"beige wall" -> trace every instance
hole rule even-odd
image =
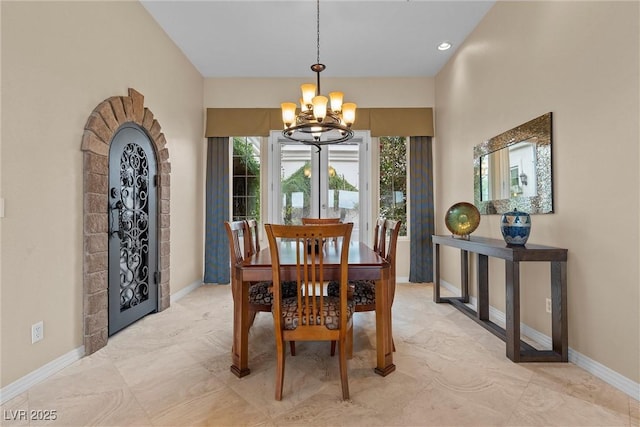
[[[0,221],[2,239],[1,302],[1,383],[3,387],[51,361],[83,345],[82,302],[83,241],[82,156],[80,145],[84,126],[94,107],[110,96],[127,96],[127,88],[134,88],[145,96],[145,106],[153,112],[167,139],[171,165],[171,293],[202,279],[203,215],[204,150],[203,133],[203,79],[138,2],[4,2],[2,7],[2,86],[1,195],[6,201],[6,215]],[[30,338],[31,324],[44,320],[45,340],[32,345]]]
[[[336,90],[344,92],[346,102],[354,102],[360,107],[366,108],[385,107],[434,107],[434,79],[426,77],[412,78],[327,78],[321,77],[321,89],[324,94]],[[212,108],[280,108],[280,102],[298,102],[300,95],[300,85],[304,83],[315,83],[315,74],[309,71],[309,78],[213,78],[205,79],[204,102],[205,107]]]
[[[458,201],[473,201],[472,147],[491,137],[549,111],[554,113],[553,168],[555,214],[534,215],[530,242],[568,248],[568,297],[569,347],[636,382],[640,382],[639,257],[639,22],[639,2],[497,2],[455,55],[436,77],[436,211],[437,233],[446,234],[443,219],[446,208]],[[545,312],[545,297],[549,296],[547,266],[529,263],[521,268],[522,317],[525,323],[550,336],[550,318]],[[504,311],[503,263],[493,260],[489,266],[492,277],[491,304]],[[442,254],[446,259],[443,279],[459,286],[459,255],[449,250]],[[485,215],[475,235],[501,238],[498,215]]]
[[[345,101],[354,102],[361,108],[389,107],[434,107],[434,79],[427,77],[417,78],[321,78],[322,93],[337,90],[345,92]],[[300,96],[300,84],[314,81],[315,75],[310,70],[308,78],[229,78],[205,79],[204,108],[279,108],[281,102],[297,102]],[[402,278],[409,278],[409,240],[402,238],[398,241],[397,268],[397,275]]]

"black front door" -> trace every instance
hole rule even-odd
[[[156,173],[157,167],[155,154],[150,139],[141,128],[133,124],[127,124],[120,128],[112,139],[109,156],[109,286],[109,335],[113,334],[158,308],[158,274],[157,215]]]

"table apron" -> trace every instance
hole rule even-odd
[[[348,276],[349,280],[379,280],[382,276],[382,271],[390,268],[387,266],[349,266],[348,271]],[[237,277],[239,277],[245,282],[267,281],[272,280],[272,270],[271,266],[267,266],[261,267],[254,266],[244,269],[238,266]],[[340,267],[325,266],[325,273],[323,278],[326,280],[338,280],[340,277]],[[295,270],[290,267],[283,267],[281,270],[281,280],[285,281],[296,280],[297,276]]]

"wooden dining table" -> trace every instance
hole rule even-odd
[[[349,245],[348,270],[348,280],[375,280],[376,296],[376,366],[374,371],[384,377],[395,370],[393,362],[393,351],[391,306],[390,265],[386,260],[362,242],[351,241]],[[269,248],[264,248],[255,255],[234,266],[235,272],[232,282],[234,305],[233,340],[231,371],[239,378],[250,374],[248,355],[249,329],[248,290],[250,282],[272,281],[272,264]],[[285,241],[280,248],[281,280],[296,280],[296,256],[294,244]],[[338,280],[340,269],[340,246],[327,241],[324,245],[325,280]]]

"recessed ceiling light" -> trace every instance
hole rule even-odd
[[[445,41],[438,45],[438,50],[445,51],[443,50],[448,50],[453,45],[449,42]]]

